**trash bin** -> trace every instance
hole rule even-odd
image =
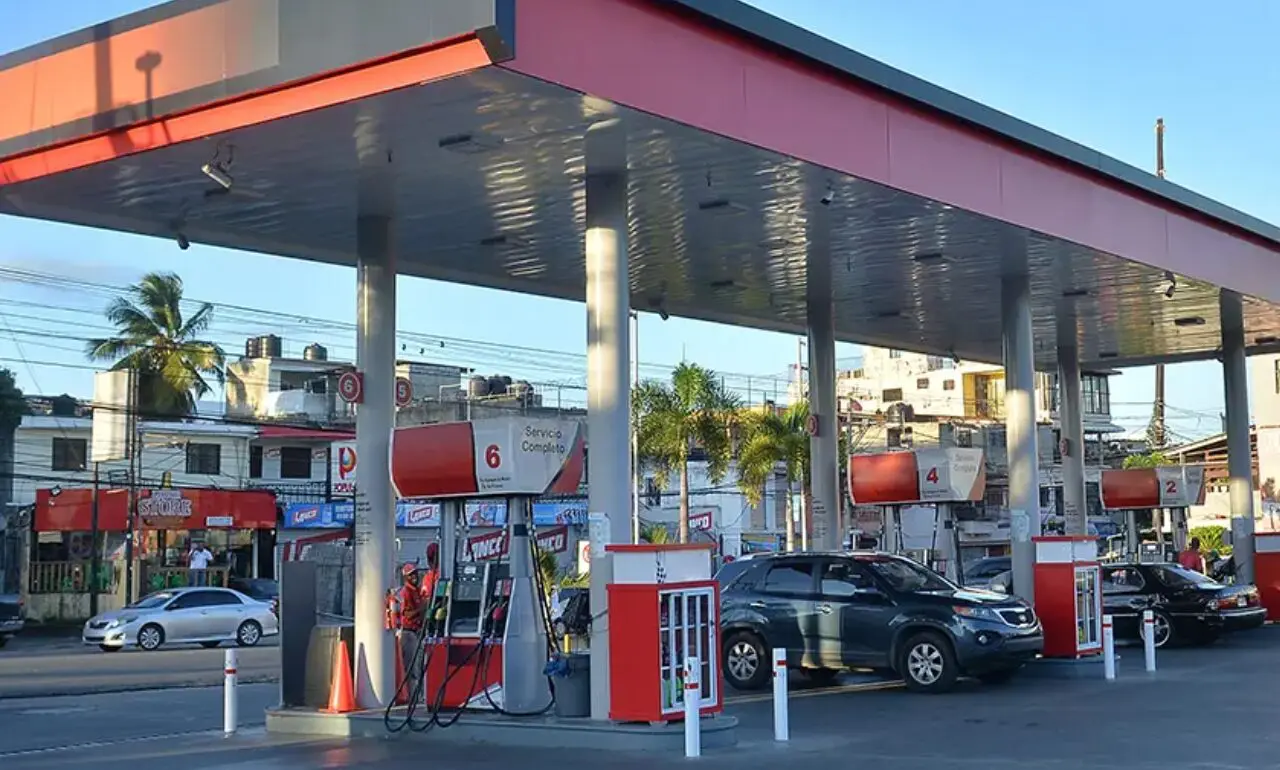
[[[589,718],[591,712],[590,653],[571,653],[561,657],[564,664],[560,674],[554,677],[555,693],[554,714],[563,718]]]

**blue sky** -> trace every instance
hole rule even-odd
[[[1274,140],[1275,110],[1271,98],[1280,82],[1271,38],[1280,21],[1280,4],[1236,1],[1215,12],[1189,0],[1050,3],[1005,0],[959,3],[942,0],[756,0],[756,5],[874,57],[1143,168],[1152,166],[1152,124],[1158,115],[1168,123],[1166,161],[1170,179],[1270,221],[1280,221],[1280,201],[1271,193],[1280,153]],[[190,297],[347,323],[354,318],[354,272],[346,269],[200,247],[181,253],[168,242],[0,217],[0,266],[63,274],[94,282],[123,286],[150,269],[174,270],[184,276]],[[581,354],[586,343],[583,305],[412,279],[401,279],[399,325],[413,332]],[[106,299],[85,291],[0,282],[0,300],[31,303],[0,305],[0,365],[11,366],[28,392],[91,394],[91,377],[74,341]],[[658,365],[689,358],[723,372],[780,375],[796,357],[796,338],[679,320],[645,319],[641,327],[642,362]],[[157,3],[144,0],[54,0],[44,3],[6,3],[0,50],[11,50]],[[1170,367],[1171,428],[1180,435],[1196,435],[1217,430],[1222,401],[1220,367],[1213,362]],[[544,380],[580,380],[575,358],[501,351],[494,345],[456,345],[450,354],[481,367]],[[227,313],[215,336],[228,347],[246,333],[276,331],[300,345],[309,333],[329,345],[335,357],[352,355],[345,331],[282,320],[273,325],[246,311]],[[1113,411],[1124,425],[1143,424],[1153,390],[1151,370],[1135,368],[1113,382]],[[26,331],[47,324],[66,338],[41,339]],[[841,346],[841,358],[856,355],[854,346]],[[511,318],[538,318],[540,323],[512,323]]]

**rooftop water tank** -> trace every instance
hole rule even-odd
[[[259,357],[264,358],[282,358],[282,339],[276,335],[272,334],[259,337],[260,348]]]
[[[309,361],[323,362],[327,360],[327,349],[323,346],[317,343],[312,343],[304,348],[303,355],[304,360]]]
[[[488,395],[488,379],[480,375],[476,375],[469,378],[467,385],[467,395],[469,399],[481,399]]]
[[[261,357],[261,345],[259,337],[249,337],[245,343],[245,358],[250,359],[256,359]]]

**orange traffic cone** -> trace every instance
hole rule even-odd
[[[350,659],[347,643],[343,639],[338,646],[338,653],[334,661],[329,702],[328,706],[324,711],[328,713],[338,714],[351,712],[356,710],[354,693],[353,673],[349,664]]]
[[[409,704],[409,693],[413,683],[407,682],[403,655],[399,635],[397,635],[394,653],[395,657],[395,678],[394,683],[395,691],[394,704],[398,706]]]

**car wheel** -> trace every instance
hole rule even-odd
[[[760,637],[752,633],[739,631],[731,634],[725,642],[723,670],[726,681],[735,688],[741,690],[762,689],[771,676],[771,661],[769,653]]]
[[[243,647],[251,647],[256,646],[261,639],[262,635],[262,628],[256,621],[248,620],[242,623],[237,630],[236,639],[237,645]]]
[[[207,641],[203,642],[199,642],[201,646],[207,649],[213,649],[219,647],[221,643],[220,641]]]
[[[8,642],[10,637],[4,636],[0,636],[0,648],[4,648]]]
[[[1162,611],[1156,610],[1153,614],[1154,645],[1157,649],[1172,645],[1176,636],[1172,622],[1169,616]],[[1140,630],[1139,635],[1145,642],[1146,623],[1140,620]]]
[[[958,666],[950,644],[946,639],[936,632],[923,632],[910,637],[901,648],[899,663],[899,672],[908,688],[919,692],[934,693],[946,692],[952,688],[958,676]]]
[[[975,675],[977,679],[985,684],[994,685],[1004,684],[1012,680],[1021,670],[1022,666],[1015,667],[996,669],[980,673]]]
[[[143,650],[148,652],[157,650],[163,644],[165,636],[163,630],[159,625],[153,624],[147,624],[138,631],[137,640],[138,646]]]
[[[813,684],[822,687],[834,685],[841,671],[829,668],[816,668],[814,669],[806,669],[805,674]]]
[[[112,653],[120,651],[120,647],[111,646],[103,644],[99,646],[100,650],[106,653]]]

